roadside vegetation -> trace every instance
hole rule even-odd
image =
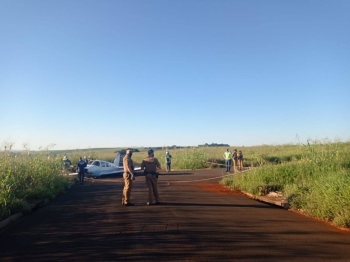
[[[28,201],[35,199],[52,199],[58,194],[66,191],[68,187],[72,182],[72,177],[62,175],[62,165],[61,160],[50,156],[48,153],[28,154],[28,152],[24,152],[19,154],[12,153],[11,151],[0,152],[0,221],[17,212],[29,210],[29,206]]]
[[[280,191],[287,199],[292,208],[303,212],[314,217],[331,222],[337,226],[350,228],[350,143],[323,141],[308,141],[308,143],[290,146],[267,147],[263,154],[253,154],[249,156],[251,163],[258,163],[257,167],[247,172],[239,173],[223,179],[220,183],[232,188],[245,191],[255,195],[264,195],[271,191]]]
[[[272,191],[280,191],[287,199],[292,208],[323,220],[329,221],[338,226],[350,228],[350,142],[333,142],[327,140],[323,141],[309,141],[305,144],[267,145],[248,147],[230,147],[230,149],[242,150],[244,157],[245,172],[237,172],[233,175],[223,178],[220,183],[234,189],[245,191],[255,195],[264,195]],[[62,156],[67,155],[73,164],[70,171],[74,173],[74,167],[80,157],[86,156],[95,159],[101,159],[113,162],[117,152],[126,149],[118,148],[91,149],[64,151],[60,150],[31,151],[24,150],[17,154],[5,148],[0,154],[0,220],[28,206],[27,199],[52,198],[57,194],[65,191],[72,181],[71,177],[62,175]],[[171,148],[155,149],[155,155],[159,160],[163,168],[165,168],[165,151],[169,150],[172,157],[172,170],[191,170],[209,168],[216,168],[224,170],[223,153],[227,147],[203,147]],[[148,148],[138,148],[132,157],[136,165],[140,165],[143,158],[147,156]]]

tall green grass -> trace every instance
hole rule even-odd
[[[286,151],[284,156],[286,160],[282,161],[278,164],[270,163],[265,161],[260,163],[259,168],[254,169],[246,173],[235,174],[234,176],[223,179],[221,183],[228,186],[246,191],[256,195],[263,194],[270,191],[282,191],[293,208],[301,210],[308,214],[324,220],[331,221],[337,226],[350,227],[350,143],[309,141],[304,145],[296,145],[292,153]],[[267,152],[262,159],[267,159],[269,152]]]
[[[28,204],[27,200],[32,199],[42,199],[46,198],[51,199],[57,194],[65,191],[73,178],[62,175],[62,163],[60,159],[51,157],[49,154],[45,153],[37,154],[33,155],[25,153],[21,153],[15,154],[8,151],[0,152],[0,220],[9,216],[15,212],[28,208]]]
[[[193,169],[212,168],[223,167],[224,163],[223,153],[226,151],[226,147],[191,147],[193,148],[173,149],[169,151],[172,156],[172,169]],[[275,165],[301,158],[300,154],[297,150],[297,146],[289,144],[287,145],[282,145],[274,146],[268,145],[248,147],[230,147],[231,152],[235,148],[242,151],[244,155],[244,160],[243,165],[247,167],[258,167],[267,164],[271,164]],[[134,153],[132,159],[137,163],[141,163],[143,158],[147,157],[147,150],[141,150],[141,152]],[[155,150],[155,157],[163,164],[165,164],[165,153],[168,149],[164,148],[163,150]]]
[[[207,151],[200,148],[187,148],[185,149],[177,149],[170,152],[172,159],[172,164],[171,168],[174,169],[190,169],[188,170],[202,169],[207,167],[207,161],[210,154]],[[166,150],[157,150],[154,155],[159,161],[163,169],[165,169],[165,154]],[[148,156],[147,151],[142,152],[135,152],[132,157],[136,164],[140,164],[144,158]]]

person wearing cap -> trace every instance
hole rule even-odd
[[[126,154],[123,159],[123,165],[124,171],[123,175],[124,181],[124,186],[122,200],[122,204],[125,206],[131,206],[135,205],[130,202],[130,198],[133,181],[135,180],[134,173],[134,166],[133,162],[131,158],[132,154],[132,149],[127,149]]]
[[[166,161],[166,168],[167,172],[170,172],[171,168],[171,159],[172,157],[168,151],[166,151],[165,159]]]
[[[157,184],[157,180],[158,176],[157,169],[161,169],[161,166],[157,158],[154,157],[154,152],[151,148],[148,152],[148,157],[147,157],[142,160],[141,166],[141,170],[144,170],[145,177],[148,190],[148,200],[147,205],[160,204],[159,200],[159,196]],[[155,200],[155,202],[152,201]]]
[[[232,152],[229,151],[229,147],[228,149],[227,147],[226,152],[224,152],[223,156],[225,160],[226,170],[226,172],[230,172],[231,164],[232,156]]]

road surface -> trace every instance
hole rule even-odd
[[[210,190],[211,185],[215,186],[223,174],[221,169],[165,173],[159,177],[159,188],[161,200],[165,204],[154,206],[147,206],[147,191],[144,178],[140,172],[136,178],[132,192],[132,201],[136,206],[121,206],[121,199],[123,183],[120,175],[94,180],[89,180],[82,186],[73,186],[68,192],[51,201],[45,206],[15,222],[0,232],[0,261],[270,261],[350,261],[350,234],[339,230],[327,224],[278,207],[257,201],[238,194],[226,194]]]

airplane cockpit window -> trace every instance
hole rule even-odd
[[[100,166],[100,162],[98,161],[93,161],[91,165]]]
[[[106,162],[106,167],[110,167],[110,163]]]
[[[101,167],[105,167],[106,162],[105,164],[105,162],[101,162]]]

